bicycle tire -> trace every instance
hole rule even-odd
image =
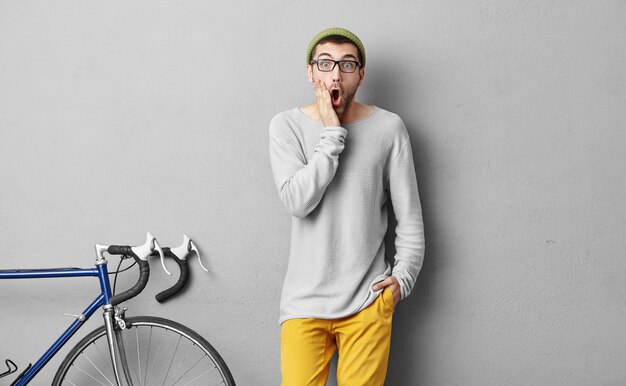
[[[121,330],[133,385],[218,385],[235,386],[235,382],[225,362],[214,348],[202,337],[191,329],[174,321],[157,317],[139,316],[126,318],[127,329]],[[68,354],[60,366],[53,381],[52,386],[66,386],[99,385],[112,386],[116,385],[108,348],[105,327],[101,326],[84,337]]]

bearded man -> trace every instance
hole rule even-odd
[[[415,284],[424,256],[424,230],[410,140],[405,125],[399,116],[376,106],[359,103],[355,98],[357,90],[364,82],[366,58],[364,45],[356,35],[344,28],[330,28],[317,34],[308,45],[306,63],[307,75],[315,95],[316,102],[275,115],[270,124],[270,159],[274,180],[281,202],[292,217],[291,250],[282,293],[280,310],[282,386],[326,385],[331,357],[338,350],[337,380],[339,385],[383,385],[387,372],[393,312],[397,303],[408,296]],[[391,202],[397,223],[393,266],[385,260],[385,238]]]

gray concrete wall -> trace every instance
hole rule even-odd
[[[178,245],[186,232],[198,243],[212,271],[206,275],[194,264],[193,281],[179,300],[159,306],[151,296],[172,282],[153,263],[153,279],[144,294],[129,303],[129,314],[160,314],[184,322],[205,336],[220,350],[240,385],[276,385],[279,381],[278,298],[287,260],[290,219],[280,205],[271,178],[267,150],[267,126],[273,114],[313,100],[303,67],[305,48],[313,33],[336,24],[354,30],[367,46],[368,66],[359,99],[399,113],[410,130],[427,229],[427,256],[414,294],[399,305],[395,317],[388,385],[614,385],[626,383],[623,361],[626,356],[625,307],[626,130],[626,49],[626,1],[404,1],[400,2],[328,1],[141,1],[0,1],[0,268],[91,265],[94,243],[141,243],[149,230],[165,245]],[[0,282],[0,359],[11,358],[21,365],[35,359],[70,320],[63,313],[78,313],[98,289],[86,279]],[[46,369],[36,384],[48,384],[54,371]],[[101,320],[95,316],[85,329],[94,328]]]

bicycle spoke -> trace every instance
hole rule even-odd
[[[95,370],[99,372],[102,376],[111,386],[115,386],[104,374],[96,364],[84,353],[82,355],[92,366]],[[82,371],[83,370],[79,368],[75,365],[78,369]],[[84,373],[90,376],[92,376],[86,373]],[[101,382],[102,385],[107,386],[102,383]]]
[[[174,350],[174,353],[171,359],[162,385],[163,386],[165,385],[165,382],[169,375],[170,370],[175,357],[176,357],[176,353],[178,352],[178,349],[182,336],[179,336],[176,347]]]
[[[160,353],[162,345],[162,343],[160,343],[158,349],[157,347],[157,352],[155,356],[154,360],[149,372],[148,371],[148,375],[152,372],[156,363],[158,357]],[[147,382],[147,378],[146,376],[146,380]]]
[[[172,374],[172,379],[174,379],[185,363],[186,361],[187,363],[189,351],[191,351],[197,345],[193,344],[188,346],[186,350],[183,347],[183,354],[181,355],[183,358],[179,363],[177,367],[173,373]],[[178,378],[176,382],[172,383],[175,384],[186,374],[191,370],[189,368],[185,373]]]
[[[184,385],[182,386],[186,386],[190,384],[196,380],[200,378],[212,370],[208,370],[206,371],[195,378],[191,380]],[[225,382],[223,380],[219,382],[214,385],[225,384]]]
[[[152,341],[152,337],[153,327],[150,327],[149,335],[148,339],[148,343],[146,361],[145,372],[144,377],[145,382],[146,380],[146,386],[147,384],[147,375],[149,359],[151,345]]]
[[[185,363],[188,359],[187,353],[195,347],[194,343],[187,348],[187,352],[182,355],[183,359],[182,360],[179,364],[176,370],[173,374],[172,379],[174,379],[176,374],[179,372]],[[174,385],[180,381],[187,373],[192,370],[195,365],[195,364],[190,367],[187,367],[187,370],[173,383]],[[201,356],[200,361],[202,358]]]
[[[174,379],[181,368],[185,362],[186,360],[186,358],[183,358],[183,360],[179,362],[179,363],[175,370],[172,374],[172,379]],[[183,376],[185,375],[183,374],[179,379]],[[173,383],[175,384],[177,381]]]
[[[138,376],[139,384],[142,385],[141,372],[141,360],[140,355],[141,353],[139,344],[139,340],[138,329],[135,328],[135,332],[137,348],[138,366]]]
[[[199,359],[182,375],[179,378],[175,383],[174,381],[174,385],[177,383],[186,375],[198,365],[203,359],[207,357],[206,355]],[[207,371],[191,381],[189,382],[192,382],[210,371],[214,370],[216,368],[214,365],[213,369],[211,369],[207,370]]]
[[[99,353],[101,360],[102,358],[102,363],[107,363],[107,361],[110,362],[111,360],[110,356],[106,357],[105,356],[100,349],[95,343],[91,344],[97,349],[95,350]],[[112,364],[111,365],[112,367]]]
[[[85,371],[81,368],[77,366],[72,366],[74,367],[92,379],[100,384],[100,385],[105,386],[107,386],[106,385],[98,380],[90,374]]]

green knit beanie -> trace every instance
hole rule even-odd
[[[310,65],[312,58],[312,54],[315,47],[321,40],[329,36],[338,35],[346,38],[353,42],[358,49],[362,60],[361,67],[365,67],[366,58],[365,53],[365,49],[363,44],[359,38],[354,34],[348,30],[343,28],[337,27],[333,27],[324,30],[317,34],[311,41],[308,46],[307,51],[306,63]]]

